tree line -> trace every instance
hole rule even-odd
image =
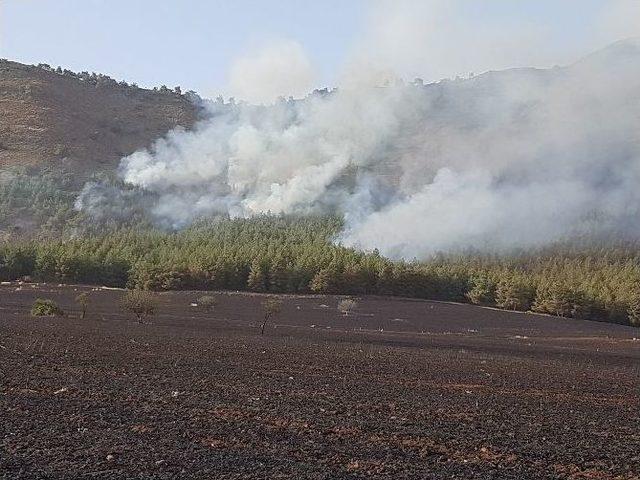
[[[634,244],[584,245],[562,244],[535,251],[498,255],[471,253],[439,255],[422,262],[392,261],[376,252],[362,252],[332,242],[343,225],[337,217],[311,217],[303,218],[263,216],[250,219],[225,219],[200,223],[180,232],[167,232],[146,228],[121,228],[103,233],[67,234],[20,241],[13,239],[0,244],[0,279],[5,281],[29,277],[34,280],[94,284],[152,290],[240,290],[277,293],[362,294],[390,295],[471,303],[513,310],[532,311],[560,316],[640,325],[640,249]]]
[[[137,85],[135,82],[129,83],[123,80],[119,81],[105,74],[85,71],[77,72],[59,66],[55,67],[45,63],[39,63],[31,66],[41,70],[77,80],[86,84],[99,88],[108,87],[134,91],[145,90]],[[194,90],[183,91],[181,87],[177,86],[170,88],[165,85],[158,87],[153,87],[153,92],[168,95],[174,95],[180,97],[184,97],[188,100],[198,104],[202,99]],[[9,60],[0,57],[0,65],[4,63],[9,63]]]

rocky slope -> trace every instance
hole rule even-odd
[[[182,95],[170,90],[147,90],[121,83],[104,76],[74,73],[0,60],[0,167],[23,166],[31,170],[45,166],[73,173],[80,183],[93,172],[114,169],[121,157],[147,146],[176,126],[191,128],[198,118],[198,108],[188,95]]]

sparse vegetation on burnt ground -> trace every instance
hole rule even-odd
[[[276,316],[281,313],[282,307],[282,300],[275,298],[268,298],[263,301],[262,305],[263,313],[263,321],[261,325],[261,335],[264,335],[266,325],[268,321],[272,319]]]
[[[265,216],[246,220],[223,220],[201,223],[180,232],[172,233],[146,228],[120,228],[101,233],[79,230],[80,234],[52,235],[27,241],[15,238],[0,244],[0,280],[13,280],[28,276],[41,281],[95,284],[149,290],[244,290],[269,293],[310,293],[355,295],[377,294],[472,303],[506,309],[544,313],[574,318],[603,320],[618,323],[637,323],[640,285],[640,244],[610,243],[560,244],[531,252],[499,256],[479,254],[442,255],[425,262],[394,262],[375,252],[362,252],[334,244],[333,240],[342,227],[341,219],[334,217],[314,217],[302,218]]]
[[[357,315],[337,316],[338,297],[282,296],[282,311],[270,324],[269,335],[261,337],[254,323],[262,316],[264,295],[218,293],[215,313],[189,307],[202,292],[168,292],[157,294],[160,310],[152,325],[139,325],[117,307],[122,291],[93,289],[90,315],[84,321],[73,315],[64,321],[29,317],[28,309],[36,297],[51,298],[66,310],[72,310],[81,287],[35,286],[1,286],[0,345],[0,479],[22,480],[42,478],[161,479],[183,478],[266,479],[281,478],[328,479],[509,479],[516,480],[571,479],[631,480],[640,477],[638,425],[640,418],[640,343],[632,340],[638,330],[623,326],[510,313],[461,305],[379,297],[360,297]]]
[[[89,296],[87,292],[83,292],[76,296],[75,301],[78,306],[80,310],[80,316],[81,320],[86,318],[87,311],[89,304]]]
[[[343,314],[344,316],[348,316],[357,306],[357,302],[353,299],[349,298],[348,298],[341,300],[338,304],[337,308],[339,312]]]
[[[127,312],[133,314],[139,323],[143,323],[146,318],[155,314],[158,308],[156,299],[153,293],[147,291],[137,290],[128,290],[122,297],[120,301],[123,309]]]
[[[205,310],[205,311],[213,312],[217,303],[215,297],[209,295],[205,295],[200,297],[197,299],[197,306]]]
[[[35,301],[31,309],[31,315],[35,317],[58,316],[64,316],[64,311],[60,308],[56,302],[50,299],[42,299],[38,298]]]

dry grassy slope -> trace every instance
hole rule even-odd
[[[13,165],[34,166],[57,166],[76,173],[79,181],[94,172],[115,167],[122,156],[147,146],[176,126],[192,127],[198,117],[198,108],[191,102],[178,94],[117,86],[94,86],[72,77],[61,75],[35,67],[8,61],[0,61],[0,167]]]

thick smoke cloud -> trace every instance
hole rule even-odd
[[[353,61],[340,88],[332,92],[318,92],[302,100],[281,100],[270,106],[217,102],[209,104],[210,116],[192,131],[175,130],[151,147],[123,159],[119,171],[122,180],[144,193],[150,214],[161,224],[178,229],[201,217],[219,214],[244,217],[265,213],[288,214],[337,213],[345,216],[346,228],[337,241],[357,248],[378,249],[391,257],[421,257],[452,248],[500,249],[535,246],[574,235],[591,235],[615,231],[637,236],[640,198],[640,41],[625,41],[564,68],[507,70],[424,86],[419,83],[404,84],[389,73],[395,70],[381,57],[379,62],[365,60],[361,69]],[[109,191],[99,185],[88,185],[77,203],[90,213],[99,213],[110,206]],[[444,9],[444,2],[426,2]],[[123,195],[114,195],[117,204]]]

